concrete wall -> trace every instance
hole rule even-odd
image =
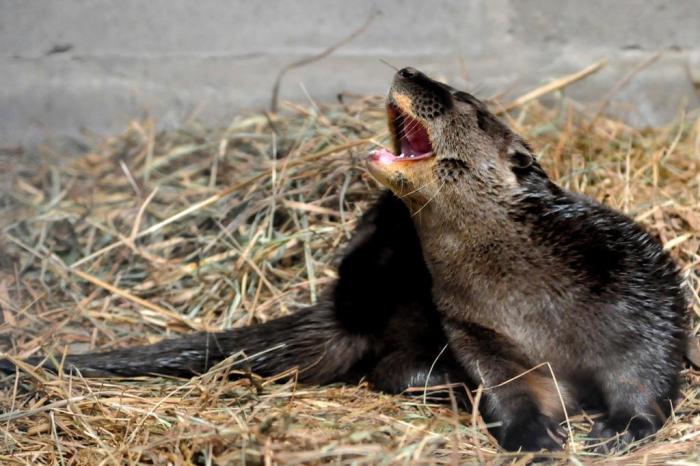
[[[411,65],[487,96],[508,88],[514,93],[608,57],[609,65],[601,72],[566,91],[583,102],[595,102],[634,67],[660,51],[664,56],[637,76],[615,98],[622,104],[614,107],[636,125],[659,124],[674,116],[681,105],[698,107],[700,75],[700,0],[597,0],[577,1],[543,0],[402,1],[344,0],[190,0],[0,0],[0,147],[31,142],[62,135],[74,135],[84,128],[102,133],[121,130],[129,119],[149,112],[165,125],[176,125],[193,114],[212,124],[224,125],[240,110],[267,107],[274,78],[285,64],[319,52],[356,30],[374,11],[381,11],[364,33],[326,59],[287,74],[280,97],[305,101],[302,85],[314,99],[327,100],[342,92],[383,94],[393,71],[378,60],[382,58],[399,66]]]

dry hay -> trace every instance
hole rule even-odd
[[[215,330],[248,325],[292,312],[311,303],[335,276],[333,265],[357,218],[379,188],[364,172],[362,160],[373,144],[387,142],[381,99],[353,97],[336,106],[306,108],[289,104],[284,115],[256,115],[236,120],[227,129],[213,130],[193,126],[175,131],[155,132],[152,121],[133,122],[123,134],[94,143],[86,152],[69,157],[46,150],[36,153],[4,153],[0,158],[2,177],[0,256],[1,349],[19,357],[51,352],[59,359],[63,353],[136,345],[200,329]],[[190,380],[155,378],[95,380],[53,375],[28,368],[0,379],[1,464],[316,464],[444,464],[528,462],[530,456],[500,452],[479,418],[418,397],[390,396],[369,391],[366,386],[301,386],[288,378],[227,380],[216,370]],[[599,116],[592,126],[566,103],[549,110],[530,102],[509,116],[510,124],[531,139],[550,174],[567,188],[582,191],[636,217],[661,240],[682,265],[693,304],[694,334],[698,333],[700,236],[700,119],[681,115],[673,124],[659,130],[637,130]],[[683,396],[673,417],[654,439],[618,454],[618,461],[635,464],[687,464],[697,461],[700,426],[699,372],[689,369],[684,372]],[[583,448],[590,417],[572,417],[574,442],[563,452],[549,455],[563,463],[610,462]]]

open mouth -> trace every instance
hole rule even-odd
[[[406,161],[416,161],[429,158],[434,155],[432,145],[426,128],[421,122],[402,111],[399,107],[392,103],[387,103],[387,110],[389,126],[392,137],[394,154],[383,147],[372,154],[373,159],[385,162]]]

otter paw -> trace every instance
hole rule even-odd
[[[592,446],[595,452],[603,454],[607,454],[621,451],[631,443],[635,441],[643,439],[652,435],[659,429],[652,421],[645,418],[617,418],[603,419],[595,422],[589,436],[588,444]]]
[[[539,451],[543,449],[552,451],[561,450],[567,438],[566,431],[557,423],[550,418],[540,413],[538,413],[533,416],[523,417],[519,418],[508,424],[508,426],[503,428],[500,444],[505,449],[511,451]]]

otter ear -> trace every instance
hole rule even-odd
[[[513,168],[524,169],[530,167],[534,162],[534,156],[530,148],[521,140],[517,139],[513,139],[508,146],[506,155]]]

